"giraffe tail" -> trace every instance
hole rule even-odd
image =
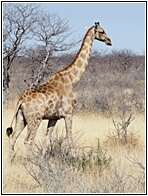
[[[14,115],[13,118],[13,119],[11,123],[10,128],[9,126],[6,130],[6,134],[8,137],[13,133],[13,129],[12,126],[15,118],[17,114],[19,109],[20,109],[21,106],[23,101],[20,99],[17,104],[16,110]]]
[[[12,133],[13,132],[13,128],[12,127],[8,127],[6,130],[6,135],[9,137]]]

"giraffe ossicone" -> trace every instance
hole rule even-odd
[[[76,104],[76,100],[74,96],[73,89],[77,84],[81,78],[82,74],[84,73],[89,60],[92,46],[94,39],[104,42],[107,45],[112,45],[111,41],[105,32],[100,26],[98,21],[95,25],[88,29],[85,35],[80,49],[76,56],[70,65],[54,74],[49,80],[37,87],[28,89],[25,91],[18,101],[14,117],[10,127],[6,131],[9,138],[10,153],[14,154],[14,147],[16,140],[26,125],[27,125],[27,136],[24,143],[29,151],[31,150],[31,146],[33,142],[38,128],[42,120],[47,119],[48,123],[47,130],[45,136],[45,140],[43,148],[43,155],[45,155],[47,151],[51,146],[51,134],[58,119],[65,118],[66,136],[68,144],[70,149],[74,147],[72,136],[72,122],[73,110]],[[16,116],[16,121],[14,131],[12,128],[12,124]]]

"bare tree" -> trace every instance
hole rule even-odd
[[[5,3],[3,7],[4,12],[3,17],[4,15],[3,22],[3,43],[4,41],[3,48],[3,66],[4,64],[3,75],[4,75],[3,80],[4,102],[8,102],[9,90],[9,86],[11,79],[12,74],[11,73],[11,69],[13,61],[15,58],[22,55],[32,60],[27,64],[31,66],[32,70],[32,81],[31,86],[28,81],[24,80],[29,87],[37,86],[43,81],[45,73],[47,68],[47,64],[50,64],[49,60],[51,60],[51,56],[53,56],[54,52],[65,51],[71,49],[77,42],[70,41],[69,43],[65,41],[70,35],[69,31],[70,29],[67,20],[62,19],[56,14],[43,13],[39,8],[39,4],[27,3],[29,4],[23,3]],[[26,41],[31,40],[31,44]],[[33,43],[35,46],[34,48]]]
[[[12,63],[16,56],[21,53],[23,49],[23,45],[26,40],[31,38],[30,30],[36,22],[37,9],[38,5],[36,4],[13,3],[6,3],[4,4],[3,5],[3,66],[4,64],[3,73],[3,84],[4,98],[4,102],[8,102],[9,90],[9,85],[11,78],[10,70],[11,70]]]
[[[66,51],[74,47],[77,42],[70,41],[69,43],[66,43],[67,38],[72,34],[70,33],[69,32],[70,28],[67,20],[60,18],[61,17],[54,13],[44,13],[44,15],[41,11],[40,15],[38,12],[37,24],[36,22],[36,28],[33,28],[32,31],[38,44],[38,48],[39,50],[39,47],[42,52],[42,56],[40,60],[40,67],[36,68],[37,67],[33,67],[33,75],[32,80],[33,82],[31,86],[32,87],[39,85],[42,80],[43,82],[44,76],[47,68],[48,67],[46,66],[53,62],[50,62],[54,53],[57,52]]]

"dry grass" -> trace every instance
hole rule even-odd
[[[90,170],[86,170],[85,172],[73,170],[69,167],[60,166],[57,159],[52,161],[50,163],[54,172],[56,175],[56,179],[60,180],[60,187],[56,188],[59,181],[56,181],[54,177],[50,183],[54,182],[56,185],[46,189],[35,180],[28,173],[24,166],[24,160],[21,156],[25,157],[26,153],[26,150],[23,142],[26,135],[26,128],[16,142],[15,150],[17,151],[17,156],[12,164],[9,163],[8,158],[8,139],[5,134],[5,130],[10,124],[14,111],[13,106],[7,107],[4,108],[3,123],[3,193],[33,193],[56,192],[98,193],[144,193],[144,172],[143,167],[145,164],[145,128],[144,117],[139,115],[135,119],[131,124],[129,128],[133,134],[133,138],[134,148],[132,144],[128,146],[120,146],[112,139],[114,126],[110,120],[97,114],[78,113],[74,115],[73,124],[73,137],[78,146],[95,148],[98,144],[98,137],[100,142],[101,148],[107,157],[111,157],[112,160],[108,168],[104,169],[100,172],[96,167]],[[41,146],[46,128],[47,122],[43,121],[39,128],[36,138],[36,143]],[[60,120],[55,129],[54,136],[56,137],[61,134],[65,134],[64,120]],[[39,172],[37,168],[31,171]]]

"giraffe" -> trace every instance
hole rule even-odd
[[[13,154],[14,152],[14,146],[17,139],[20,134],[27,124],[27,135],[24,142],[26,148],[30,151],[38,128],[42,120],[47,119],[48,123],[44,141],[42,153],[44,157],[47,151],[47,150],[51,148],[51,136],[56,122],[63,117],[65,121],[67,142],[71,150],[74,146],[72,136],[72,122],[73,110],[76,104],[76,100],[72,89],[76,86],[85,70],[89,60],[92,46],[94,39],[104,42],[107,45],[112,45],[110,38],[107,35],[104,30],[100,27],[100,23],[96,22],[92,27],[88,29],[86,33],[82,42],[81,47],[79,51],[74,59],[71,64],[64,69],[59,71],[53,75],[50,79],[45,82],[37,87],[28,89],[25,91],[18,101],[15,113],[10,127],[7,128],[6,133],[9,138],[10,153]],[[12,124],[16,117],[15,127],[13,132]]]

